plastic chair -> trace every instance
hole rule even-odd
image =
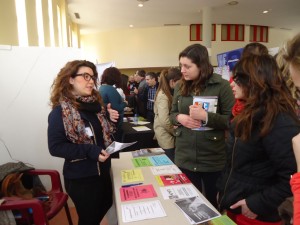
[[[46,175],[50,176],[52,186],[50,190],[46,192],[52,197],[47,205],[47,210],[45,211],[41,201],[37,199],[26,200],[16,197],[4,197],[5,201],[1,206],[0,204],[0,210],[19,210],[22,216],[22,221],[30,222],[36,225],[49,225],[48,221],[57,215],[64,206],[67,217],[69,225],[73,225],[69,209],[67,202],[69,196],[65,193],[63,191],[60,179],[60,174],[55,170],[34,169],[22,173],[32,175]],[[28,214],[28,209],[32,209],[32,216]]]

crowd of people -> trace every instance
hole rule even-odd
[[[283,223],[278,208],[286,198],[294,196],[294,207],[293,224],[300,224],[300,99],[300,33],[282,47],[275,57],[270,55],[265,45],[258,43],[251,43],[245,46],[242,56],[233,68],[230,81],[225,80],[218,74],[214,73],[206,47],[200,44],[194,44],[187,47],[178,54],[179,68],[173,67],[157,73],[140,70],[128,78],[127,97],[123,98],[118,90],[121,86],[121,71],[114,67],[108,68],[102,73],[99,90],[97,86],[98,73],[94,64],[84,60],[76,60],[69,62],[61,69],[53,83],[51,93],[51,110],[48,120],[48,144],[51,155],[65,159],[63,171],[66,191],[74,202],[79,218],[79,225],[89,224],[98,225],[112,205],[112,187],[110,175],[111,157],[104,149],[113,141],[122,141],[122,126],[125,107],[132,106],[134,113],[152,122],[156,138],[160,147],[165,150],[166,154],[221,213],[225,213],[239,225],[278,225]],[[212,111],[209,105],[215,103]],[[196,103],[195,99],[203,99]]]

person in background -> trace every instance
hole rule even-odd
[[[137,73],[137,72],[133,75],[134,77],[134,82],[138,83],[137,84],[137,89],[138,87],[140,82],[140,78]]]
[[[119,118],[117,124],[117,130],[114,136],[115,140],[119,142],[123,141],[122,140],[122,128],[124,113],[124,109],[127,105],[127,103],[125,99],[121,96],[116,88],[119,88],[121,83],[121,73],[117,68],[113,67],[108,67],[110,68],[105,69],[102,75],[101,81],[101,85],[99,89],[99,92],[103,100],[103,101],[106,105],[110,103],[112,108],[117,111],[118,111],[119,115]]]
[[[135,114],[138,114],[143,117],[146,117],[146,106],[143,100],[145,90],[147,86],[147,84],[145,78],[145,74],[146,74],[145,70],[138,70],[135,75],[135,78],[139,85],[137,86],[139,87],[134,89],[136,104]]]
[[[156,94],[156,90],[157,90],[159,84],[157,80],[157,76],[156,73],[152,72],[147,72],[145,81],[146,79],[147,86],[144,92],[143,101],[145,102],[146,106],[146,111],[147,109],[146,116],[147,120],[151,122],[154,122],[154,99]]]
[[[137,88],[138,88],[138,84],[135,80],[133,75],[131,75],[130,77],[129,75],[127,88],[130,94],[133,94],[134,93],[134,89]]]
[[[253,55],[268,55],[269,53],[268,48],[264,45],[260,43],[256,42],[254,42],[247,44],[244,48],[241,57],[241,58],[248,57],[246,56]]]
[[[137,83],[134,75],[130,75],[132,76],[129,76],[127,85],[127,89],[129,93],[130,94],[126,96],[126,98],[128,101],[128,107],[135,109],[136,107],[136,102],[135,95],[134,91],[136,87],[137,89],[139,84]]]
[[[108,110],[110,113],[110,121],[108,118],[108,113],[96,88],[96,81],[98,76],[96,67],[93,63],[83,60],[75,60],[68,63],[62,68],[53,82],[50,101],[52,109],[48,118],[48,145],[51,156],[65,158],[63,170],[65,189],[74,203],[79,218],[78,225],[98,225],[112,204],[112,187],[110,175],[110,171],[111,163],[110,156],[105,150],[108,145],[112,142],[111,134],[115,132],[115,127],[111,120],[114,121],[118,118],[118,113],[110,108],[108,104]]]
[[[291,40],[287,43],[286,53],[284,56],[284,58],[288,64],[289,70],[289,74],[295,88],[296,88],[298,92],[300,88],[300,34],[298,34]],[[300,224],[300,134],[297,134],[292,140],[294,153],[297,163],[297,173],[295,173],[292,177],[290,181],[290,183],[294,197],[294,201],[293,204],[294,208],[293,219],[293,224]]]
[[[121,83],[119,88],[121,89],[125,97],[124,96],[124,100],[130,93],[127,86],[128,82],[128,76],[125,74],[121,74]]]
[[[225,169],[218,185],[219,189],[218,202],[220,211],[226,210],[228,216],[235,222],[242,225],[281,225],[281,220],[278,211],[278,207],[287,197],[291,196],[289,184],[289,177],[296,169],[296,163],[292,148],[291,138],[300,132],[300,126],[295,111],[295,102],[292,97],[280,74],[280,71],[274,58],[269,55],[253,55],[253,54],[241,59],[235,66],[233,72],[233,81],[231,85],[235,98],[244,101],[243,109],[234,115],[231,121],[230,134],[228,138],[228,155]]]
[[[268,48],[264,45],[260,43],[254,42],[246,45],[243,50],[241,57],[241,59],[248,56],[253,55],[269,55]],[[237,99],[233,107],[232,114],[233,112],[233,115],[237,114],[241,109],[242,111],[244,103],[243,100]],[[230,84],[232,81],[232,76],[230,79]]]
[[[216,199],[217,191],[216,186],[216,182],[223,170],[226,159],[225,150],[226,152],[225,132],[228,128],[228,123],[232,107],[234,103],[234,98],[228,81],[224,80],[221,75],[213,73],[213,68],[209,60],[209,56],[206,47],[199,44],[192,44],[185,49],[179,54],[179,58],[183,79],[175,86],[170,116],[170,120],[173,125],[178,127],[175,131],[175,163],[199,190],[203,192],[206,197],[215,207],[217,206]],[[217,99],[218,103],[216,108],[216,112],[208,112],[204,109],[202,104],[197,105],[193,105],[193,96],[212,96]],[[205,128],[202,130],[194,130],[197,128]],[[211,129],[205,130],[206,126]],[[202,182],[204,187],[202,189]]]
[[[298,116],[299,119],[300,117],[300,92],[299,90],[294,83],[291,77],[291,75],[289,69],[289,64],[286,59],[285,59],[287,55],[287,51],[286,46],[284,46],[280,48],[278,52],[274,57],[275,58],[281,72],[281,74],[294,99],[297,101],[296,112]],[[289,225],[293,219],[293,214],[294,208],[293,206],[294,198],[293,196],[288,198],[282,203],[278,209],[280,214],[286,225]],[[300,61],[299,64],[300,66]]]
[[[169,118],[171,107],[172,102],[173,90],[175,86],[180,80],[182,76],[181,71],[177,68],[169,68],[168,70],[164,70],[161,72],[159,85],[154,99],[154,114],[155,114],[153,127],[155,134],[157,140],[160,147],[164,149],[166,155],[174,162],[175,154],[175,142],[174,129],[171,123]]]

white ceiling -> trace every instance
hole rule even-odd
[[[228,5],[229,0],[150,0],[144,3],[144,7],[138,7],[138,0],[67,0],[68,4],[68,8],[72,21],[80,25],[80,30],[81,34],[85,34],[98,32],[117,29],[128,29],[131,23],[135,28],[158,27],[165,26],[165,24],[179,24],[182,26],[187,26],[191,24],[202,23],[202,9],[205,7],[211,7],[212,23],[219,24],[241,24],[262,25],[296,31],[300,31],[300,0],[236,0],[240,3],[232,7]],[[81,19],[76,19],[74,13],[79,13]],[[269,14],[263,14],[263,10],[269,10]]]

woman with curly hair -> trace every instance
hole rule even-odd
[[[65,158],[63,170],[64,180],[66,191],[74,202],[79,219],[78,225],[98,225],[112,204],[112,188],[110,174],[110,167],[111,165],[110,156],[105,150],[108,145],[112,142],[111,135],[115,130],[115,126],[108,118],[108,113],[96,88],[96,81],[98,76],[96,68],[94,64],[88,61],[82,60],[76,60],[67,63],[60,71],[53,83],[50,101],[52,108],[48,118],[48,145],[51,156]],[[110,113],[110,119],[115,122],[118,117],[117,111],[109,109]]]

